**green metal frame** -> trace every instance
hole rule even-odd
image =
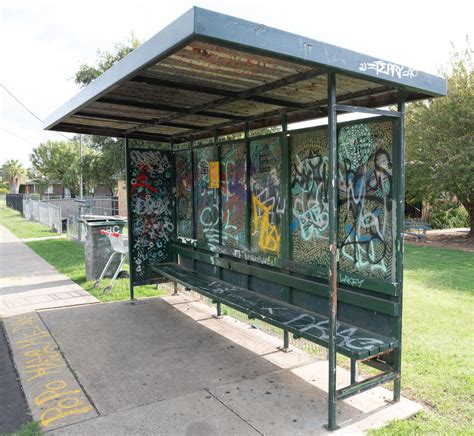
[[[327,428],[333,430],[337,428],[336,423],[336,351],[337,296],[337,280],[338,268],[337,264],[338,250],[337,246],[338,234],[337,200],[338,186],[338,180],[337,167],[338,161],[337,134],[336,93],[336,75],[333,71],[328,74],[328,129],[329,181],[328,185],[329,203],[329,252],[328,281],[330,293],[329,298],[329,335],[328,362],[329,366],[328,381],[328,421]]]
[[[191,143],[186,148],[179,144],[170,144],[173,153],[188,150],[191,155],[191,175],[193,183],[195,179],[195,155],[197,148],[212,147],[214,158],[221,162],[221,145],[245,142],[247,166],[246,179],[247,191],[247,215],[246,226],[247,243],[250,248],[252,212],[250,182],[250,142],[264,138],[279,137],[281,149],[281,193],[286,199],[286,209],[282,217],[281,258],[272,260],[268,265],[256,263],[251,253],[242,250],[228,249],[222,245],[222,231],[218,245],[196,240],[196,219],[197,207],[194,188],[192,192],[192,238],[181,238],[173,231],[171,248],[175,262],[183,256],[191,260],[195,270],[198,262],[210,265],[217,279],[222,279],[222,271],[226,269],[246,276],[248,290],[252,276],[281,286],[281,300],[292,304],[292,291],[300,289],[309,294],[328,299],[329,338],[328,345],[329,375],[328,382],[328,414],[327,429],[337,429],[336,414],[337,401],[394,380],[394,401],[400,400],[401,346],[401,314],[403,282],[403,249],[404,181],[403,161],[404,157],[404,92],[400,89],[398,111],[376,110],[336,104],[336,73],[332,70],[328,75],[328,126],[288,131],[286,111],[282,112],[280,132],[267,135],[250,137],[249,132],[251,126],[249,122],[245,123],[243,139],[219,141],[218,131],[214,131],[214,137],[197,144]],[[394,119],[392,154],[394,187],[392,198],[396,200],[395,279],[393,283],[365,277],[361,286],[362,293],[357,291],[357,286],[348,286],[343,283],[360,276],[338,270],[339,253],[338,242],[338,128],[362,121],[337,124],[337,113],[352,111],[373,114],[379,117],[363,121],[369,123],[384,119]],[[292,218],[292,195],[290,175],[291,143],[288,139],[291,134],[328,128],[328,162],[329,166],[328,183],[329,211],[329,265],[300,265],[292,260],[292,236],[289,230]],[[336,389],[338,303],[344,303],[390,316],[394,337],[393,342],[376,359],[359,354],[351,356],[351,381],[348,387]],[[358,371],[359,361],[381,370],[381,374],[358,382]],[[289,330],[283,327],[283,351],[289,348]],[[220,188],[218,192],[219,212],[219,230],[222,229],[221,193]],[[127,160],[127,191],[130,195],[130,168]],[[221,316],[221,302],[216,299],[217,315]],[[177,216],[173,209],[173,223],[176,230]],[[134,299],[133,285],[131,285],[131,299]],[[134,260],[132,256],[131,263],[132,272]],[[131,272],[131,283],[135,282]],[[308,337],[303,333],[297,337]],[[176,192],[175,181],[172,190]]]
[[[132,303],[135,301],[134,290],[134,270],[133,265],[135,260],[131,254],[133,250],[132,239],[130,236],[132,232],[131,221],[132,223],[131,211],[130,207],[131,189],[131,177],[129,157],[129,138],[126,136],[124,140],[124,154],[125,158],[126,178],[127,205],[127,213],[128,231],[129,239],[128,237],[129,260],[129,283],[130,299]]]

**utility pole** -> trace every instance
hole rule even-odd
[[[80,198],[82,201],[83,197],[83,184],[82,165],[82,134],[79,135],[80,154]]]

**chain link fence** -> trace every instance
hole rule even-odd
[[[49,202],[38,201],[30,199],[23,199],[23,216],[28,220],[37,222],[50,228],[60,235],[62,232],[62,227],[61,208],[57,206],[47,203]]]
[[[39,194],[7,194],[5,197],[7,207],[14,209],[21,213],[26,219],[37,222],[50,228],[59,234],[66,230],[69,238],[82,242],[84,238],[85,233],[80,220],[84,215],[93,216],[98,219],[103,218],[117,217],[125,209],[120,203],[119,197],[115,196],[91,197],[86,197],[82,199],[72,198],[62,198],[58,195],[46,194],[40,199]]]
[[[72,203],[68,203],[63,210],[63,218],[65,219],[68,238],[82,243],[85,241],[86,231],[84,225],[81,221],[82,218],[86,218],[99,220],[102,219],[106,220],[115,217],[127,218],[120,215],[122,209],[119,198],[115,196],[110,197],[89,197]]]

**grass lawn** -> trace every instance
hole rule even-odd
[[[403,343],[402,395],[421,402],[426,406],[424,411],[410,420],[394,422],[383,429],[373,432],[373,434],[474,434],[474,338],[473,325],[474,303],[474,254],[457,250],[441,249],[424,246],[406,245],[405,262],[404,320]]]
[[[84,248],[75,242],[64,239],[49,239],[51,240],[31,241],[26,243],[29,247],[57,269],[77,283],[84,289],[103,302],[111,301],[124,300],[129,298],[129,279],[116,280],[111,293],[103,294],[102,291],[110,282],[110,280],[103,280],[99,288],[93,288],[94,281],[86,281],[85,274],[85,269]],[[167,292],[159,290],[153,285],[135,287],[135,298],[163,295]]]
[[[8,433],[4,435],[6,436],[40,436],[44,433],[42,433],[38,423],[34,421],[32,421],[25,424],[17,431],[13,433]]]
[[[20,213],[14,210],[9,208],[2,204],[0,207],[0,224],[7,228],[17,236],[22,239],[53,236],[58,236],[58,234],[52,231],[50,228],[34,222],[24,219]]]

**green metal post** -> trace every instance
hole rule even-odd
[[[285,210],[282,218],[281,249],[282,260],[285,265],[287,265],[291,254],[291,236],[290,232],[292,211],[291,184],[290,180],[291,176],[290,162],[291,160],[290,145],[288,139],[288,118],[287,113],[285,110],[282,115],[281,151],[281,194],[285,201]],[[286,286],[282,288],[282,298],[290,303],[291,295],[290,287]],[[288,351],[289,345],[289,332],[284,329],[284,342],[282,350],[284,351]],[[289,269],[285,266],[286,274],[290,275]]]
[[[190,152],[191,168],[191,183],[192,213],[191,221],[192,239],[195,240],[197,239],[197,214],[196,199],[195,188],[196,190],[195,181],[196,168],[195,165],[195,153],[193,149],[193,140],[190,143],[190,149],[189,154]],[[193,266],[193,270],[197,270],[197,262],[193,258],[192,262]],[[193,251],[197,250],[193,246]]]
[[[221,158],[221,150],[218,144],[218,133],[217,129],[214,133],[214,147],[213,158],[219,162],[219,188],[217,188],[218,204],[218,223],[219,243],[222,247],[222,196],[220,179],[221,175],[221,170],[220,166]],[[218,258],[220,256],[217,254]]]
[[[196,173],[193,145],[192,140],[190,144],[190,149],[189,154],[190,152],[191,170],[191,182],[192,186],[191,190],[192,206],[192,217],[191,221],[192,239],[196,240],[197,236],[196,210],[195,182],[195,171]]]
[[[291,169],[291,146],[290,135],[288,132],[288,116],[286,111],[284,111],[282,119],[282,132],[283,136],[282,147],[282,154],[283,158],[282,165],[282,172],[284,175],[286,185],[284,194],[286,198],[286,204],[285,217],[287,221],[288,230],[286,235],[285,246],[286,256],[283,260],[290,261],[292,258],[292,235],[290,230],[293,217],[292,202],[292,192]]]
[[[214,135],[214,146],[213,159],[217,159],[219,163],[219,187],[217,188],[218,216],[218,227],[219,241],[219,245],[222,246],[222,198],[220,178],[221,176],[220,172],[221,172],[220,164],[221,160],[221,150],[218,144],[218,132],[219,131],[215,130]],[[217,278],[222,279],[222,270],[217,264],[214,268],[214,274]],[[222,317],[221,303],[217,301],[216,308],[216,317],[218,318]],[[221,257],[219,253],[214,253],[217,258]]]
[[[282,217],[281,246],[281,251],[282,263],[287,266],[290,259],[291,241],[291,236],[290,232],[292,212],[292,206],[290,174],[291,171],[290,166],[291,156],[290,151],[290,147],[287,134],[288,118],[286,111],[284,111],[282,115],[281,151],[281,195],[285,202],[285,209]],[[284,287],[281,294],[283,299],[290,303],[290,287]],[[289,268],[285,266],[286,273],[290,275]]]
[[[250,148],[249,127],[249,122],[245,122],[245,138],[246,160],[246,187],[247,199],[246,230],[246,239],[247,247],[250,252],[251,248],[251,233],[252,229],[251,226],[252,200],[252,196],[250,182],[250,167],[251,163]]]
[[[400,401],[401,381],[401,362],[402,340],[402,319],[403,273],[403,263],[404,247],[403,228],[405,208],[405,173],[404,169],[405,143],[404,137],[405,133],[405,91],[400,89],[398,95],[398,110],[400,113],[400,117],[398,121],[398,131],[395,149],[395,160],[396,166],[394,171],[398,174],[396,188],[396,205],[397,203],[396,217],[397,221],[396,226],[396,278],[399,288],[400,316],[398,320],[397,338],[399,342],[399,346],[394,353],[394,368],[398,375],[394,382],[394,391],[393,398],[394,402]]]
[[[249,131],[250,125],[247,120],[244,125],[245,133],[244,131],[245,139],[246,163],[246,172],[245,176],[246,178],[245,182],[246,186],[246,220],[245,224],[246,234],[246,246],[249,252],[251,251],[251,232],[252,230],[251,225],[252,203],[252,197],[250,183],[250,166],[251,162],[250,149],[250,144]],[[250,289],[251,281],[250,275],[247,275],[246,283],[247,289]],[[246,259],[245,263],[248,264],[249,263]]]
[[[336,76],[334,72],[328,72],[328,144],[329,166],[328,182],[329,204],[329,260],[328,277],[330,294],[329,295],[329,343],[328,352],[329,356],[328,395],[328,422],[327,427],[330,431],[336,429],[336,343],[337,321],[337,192],[338,188],[337,177],[337,161],[338,157],[337,142],[336,93]]]
[[[177,211],[177,192],[176,185],[177,187],[176,172],[176,156],[175,152],[171,151],[171,174],[172,184],[171,182],[172,196],[171,194],[172,202],[171,206],[172,214],[173,234],[173,238],[175,241],[178,235],[177,228],[178,224]],[[177,254],[173,254],[173,261],[176,262],[179,260]],[[173,142],[171,142],[170,145],[171,150],[173,150]]]
[[[351,377],[351,384],[353,384],[357,382],[358,376],[358,363],[355,359],[351,359],[351,367],[350,371]]]
[[[127,136],[125,136],[124,146],[125,152],[126,179],[127,195],[127,214],[128,236],[129,260],[130,268],[129,272],[130,294],[130,298],[131,302],[135,302],[134,293],[134,266],[133,249],[132,251],[133,243],[133,234],[131,218],[131,177],[129,157],[129,140]]]

